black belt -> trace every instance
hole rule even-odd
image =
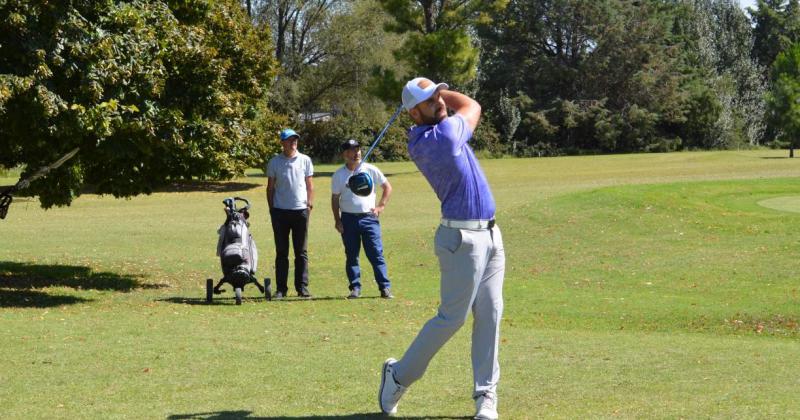
[[[342,212],[343,216],[344,214],[357,217],[363,217],[368,216],[373,214],[371,212],[359,213]]]

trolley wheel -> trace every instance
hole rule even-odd
[[[264,291],[265,297],[267,301],[271,301],[272,296],[271,289],[271,282],[270,278],[264,278]]]
[[[213,298],[213,279],[207,279],[206,282],[206,301],[207,303],[211,303]]]
[[[237,287],[234,289],[235,295],[236,305],[241,305],[242,303],[242,289],[241,287]]]

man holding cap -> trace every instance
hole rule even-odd
[[[295,257],[294,285],[299,297],[311,297],[308,287],[308,271],[307,238],[309,217],[312,209],[314,195],[312,178],[314,170],[311,159],[297,150],[299,136],[294,130],[286,128],[280,132],[282,151],[271,159],[267,166],[267,199],[269,207],[276,249],[275,266],[276,291],[273,297],[279,300],[288,294],[289,246],[290,233]]]
[[[427,322],[400,360],[388,359],[383,365],[381,385],[379,391],[379,403],[383,413],[394,414],[406,388],[422,377],[431,359],[463,324],[471,310],[473,314],[472,343],[471,353],[474,383],[473,398],[476,402],[476,419],[498,419],[497,401],[499,330],[503,307],[502,290],[505,266],[504,248],[500,231],[495,222],[495,202],[486,178],[468,142],[477,126],[481,115],[481,106],[470,97],[450,90],[446,83],[436,84],[425,78],[415,78],[406,84],[402,92],[402,101],[416,125],[409,130],[408,153],[440,199],[442,219],[435,235],[435,250],[440,266],[440,304],[437,315]],[[455,112],[448,117],[448,108]]]
[[[341,234],[345,249],[346,259],[345,269],[349,282],[349,299],[360,298],[361,290],[359,259],[360,249],[362,242],[367,257],[372,265],[374,276],[382,298],[391,299],[390,281],[388,277],[386,264],[383,253],[379,216],[383,212],[392,192],[391,184],[380,170],[372,164],[366,163],[361,164],[361,146],[356,140],[350,139],[343,143],[340,147],[345,164],[332,175],[332,192],[331,205],[335,222],[335,228]],[[353,175],[357,167],[360,172],[366,172],[374,181],[374,186],[369,195],[363,197],[353,193],[347,186],[348,179]],[[375,189],[379,184],[382,188],[382,194],[377,206]]]

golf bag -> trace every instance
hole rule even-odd
[[[207,279],[207,301],[211,301],[214,294],[219,294],[223,292],[221,286],[225,283],[230,284],[234,289],[237,304],[241,304],[241,294],[245,285],[253,282],[268,300],[271,296],[269,289],[269,279],[265,279],[266,288],[260,284],[255,276],[257,268],[258,253],[256,245],[249,231],[249,212],[250,204],[248,200],[238,197],[224,199],[226,219],[218,231],[218,240],[216,253],[219,258],[223,275],[216,286],[211,287],[212,279]],[[236,201],[243,201],[246,205],[240,209],[236,209]]]

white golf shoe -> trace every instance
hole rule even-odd
[[[405,392],[407,388],[397,383],[394,378],[394,371],[393,366],[397,361],[393,358],[389,358],[384,362],[382,370],[382,377],[379,392],[379,404],[383,413],[391,415],[396,414],[399,400]]]
[[[474,419],[479,420],[498,420],[497,403],[497,397],[495,393],[491,392],[487,392],[476,399],[476,414]]]

